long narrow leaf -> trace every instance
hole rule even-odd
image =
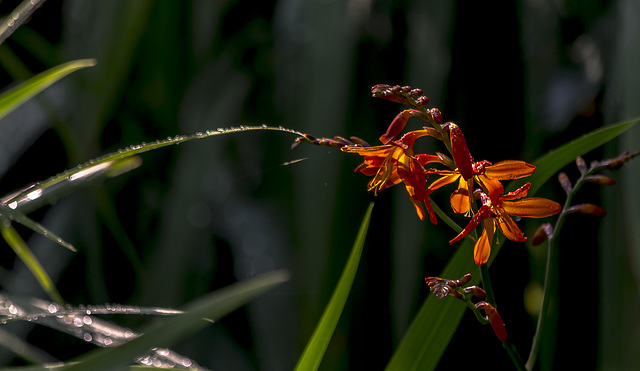
[[[599,147],[620,135],[635,125],[640,119],[640,117],[626,122],[608,126],[595,130],[587,134],[582,137],[565,144],[552,151],[533,162],[537,169],[527,180],[532,185],[528,193],[532,195],[550,178],[563,167],[572,162],[574,162],[577,156],[581,156],[594,149]]]
[[[442,300],[438,299],[434,295],[430,295],[423,304],[402,341],[396,350],[387,366],[387,370],[434,370],[458,326],[466,307],[460,302],[446,298]],[[527,179],[533,184],[528,195],[532,195],[561,168],[574,161],[577,156],[581,156],[620,135],[637,123],[639,119],[635,119],[627,122],[613,125],[598,129],[582,137],[557,148],[532,163],[538,168],[535,173]],[[476,271],[472,256],[471,244],[466,242],[460,246],[443,271],[440,277],[456,279],[467,273]],[[499,244],[492,249],[491,263],[501,248]],[[477,284],[479,278],[475,277],[469,284]],[[512,183],[507,189],[515,188]]]
[[[359,264],[373,207],[373,203],[371,203],[366,212],[346,265],[329,302],[296,367],[296,370],[317,370],[323,358],[343,310],[354,280]]]
[[[24,263],[31,272],[45,292],[47,293],[52,300],[64,306],[64,301],[55,286],[53,282],[36,257],[31,251],[23,240],[7,219],[5,219],[0,221],[0,227],[2,236],[7,243]]]
[[[135,357],[140,355],[155,347],[166,347],[211,323],[206,318],[218,319],[243,305],[267,291],[284,282],[288,279],[288,274],[283,271],[274,271],[261,276],[241,281],[195,300],[184,308],[184,314],[169,318],[152,325],[141,331],[142,335],[121,346],[96,350],[83,355],[77,359],[78,363],[72,365],[66,370],[111,370],[120,368],[130,364]]]
[[[76,60],[59,65],[39,74],[15,87],[7,91],[0,95],[0,120],[20,105],[57,81],[77,70],[95,65],[96,61],[93,59]]]
[[[56,175],[44,181],[35,183],[21,191],[2,199],[2,203],[13,209],[20,209],[25,205],[33,202],[50,193],[54,188],[56,192],[64,193],[66,188],[74,188],[78,183],[85,184],[87,179],[93,179],[98,176],[114,176],[135,167],[140,164],[131,165],[126,160],[134,156],[149,151],[198,139],[202,139],[214,136],[255,130],[280,131],[300,135],[304,135],[292,129],[262,125],[260,126],[243,126],[199,132],[191,135],[185,135],[170,137],[164,140],[159,140],[133,145],[117,151],[92,160]]]

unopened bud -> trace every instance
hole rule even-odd
[[[406,125],[407,122],[410,117],[417,116],[425,120],[426,122],[427,118],[421,111],[410,109],[412,110],[405,110],[397,115],[389,126],[385,134],[382,135],[379,139],[383,144],[387,144],[394,140],[402,131]]]
[[[429,98],[425,96],[421,96],[416,99],[416,102],[419,107],[420,106],[427,105],[429,102]]]
[[[355,136],[351,136],[350,138],[354,143],[363,147],[370,147],[370,144],[364,140],[360,138]]]
[[[461,278],[457,280],[453,280],[450,282],[452,287],[458,287],[463,286],[468,283],[471,279],[472,277],[470,273],[467,273]]]
[[[576,156],[576,164],[581,174],[585,174],[587,171],[587,167],[586,163],[582,157],[578,156],[577,158]]]
[[[482,300],[486,299],[486,293],[482,288],[475,286],[472,286],[464,288],[464,292],[467,294],[471,294],[478,298]]]
[[[435,124],[438,125],[442,125],[443,120],[441,112],[436,108],[433,108],[429,110],[429,112],[433,118]]]
[[[568,213],[577,213],[594,215],[600,217],[606,216],[606,210],[601,207],[600,206],[588,203],[584,203],[586,204],[581,204],[569,207],[565,212]]]
[[[537,229],[533,237],[531,242],[533,246],[537,246],[541,244],[547,240],[552,234],[553,229],[550,223],[544,223]]]
[[[570,193],[572,190],[572,186],[571,182],[565,172],[560,172],[558,175],[558,179],[562,187],[565,191],[566,193]]]
[[[594,183],[602,185],[613,185],[616,183],[614,179],[607,176],[601,175],[597,174],[599,175],[592,175],[584,177],[583,180],[586,182]]]
[[[477,309],[481,309],[484,310],[491,325],[494,331],[494,332],[501,342],[505,343],[507,340],[507,334],[505,326],[498,312],[491,304],[484,302],[480,302],[475,305]]]

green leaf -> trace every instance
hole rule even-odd
[[[449,298],[439,299],[434,295],[429,295],[418,312],[405,336],[393,355],[386,370],[434,370],[458,326],[466,307],[462,302]],[[552,151],[532,163],[538,168],[528,179],[532,184],[529,194],[531,196],[561,168],[574,161],[577,156],[581,156],[620,135],[637,123],[639,119],[635,119],[630,121],[601,128],[591,132]],[[456,279],[467,273],[471,273],[475,276],[469,284],[477,284],[479,280],[479,272],[473,261],[471,243],[465,241],[457,250],[443,271],[440,277]],[[501,245],[493,246],[490,264],[498,253]],[[515,189],[515,183],[511,182],[506,189]]]
[[[0,220],[0,228],[2,236],[5,240],[32,273],[40,285],[52,300],[64,306],[64,301],[55,286],[53,282],[36,257],[30,250],[27,245],[10,223],[8,219]]]
[[[285,132],[300,136],[304,135],[294,130],[281,127],[262,126],[245,126],[199,132],[191,135],[181,135],[151,142],[146,142],[128,147],[92,160],[56,175],[44,181],[38,182],[27,187],[21,191],[3,198],[2,203],[13,209],[19,209],[39,201],[48,195],[54,190],[57,194],[66,192],[74,188],[78,185],[86,185],[88,180],[93,180],[101,176],[113,177],[135,168],[141,164],[140,160],[131,157],[145,152],[194,140],[208,138],[214,136],[237,133],[239,132],[260,130]]]
[[[118,347],[98,349],[85,354],[73,361],[79,362],[70,366],[65,370],[113,370],[130,364],[134,358],[146,352],[153,347],[167,347],[184,337],[210,324],[207,318],[218,319],[243,305],[267,291],[288,280],[288,274],[283,271],[276,271],[236,283],[194,300],[184,308],[184,314],[168,318],[151,325],[141,331],[142,335]]]
[[[368,208],[363,220],[346,265],[342,273],[338,283],[326,308],[303,353],[296,366],[295,370],[317,370],[320,365],[338,322],[341,315],[352,286],[358,267],[373,207],[373,203],[371,203]]]
[[[565,144],[550,152],[533,162],[537,169],[527,180],[532,185],[528,193],[530,195],[535,194],[539,188],[557,172],[563,167],[572,162],[574,162],[577,156],[582,156],[592,150],[597,148],[620,135],[636,124],[640,119],[640,117],[626,122],[608,126],[597,129],[577,139]],[[509,188],[515,189],[511,183]]]
[[[64,77],[77,70],[95,65],[96,61],[93,59],[82,59],[65,63],[50,69],[37,75],[0,95],[0,120],[16,108],[43,90]]]

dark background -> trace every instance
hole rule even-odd
[[[552,148],[601,126],[638,117],[640,37],[635,26],[640,9],[634,0],[510,2],[492,5],[478,2],[333,0],[258,2],[222,1],[48,1],[0,48],[0,78],[5,88],[61,63],[78,58],[97,58],[97,66],[74,73],[0,122],[1,192],[7,193],[103,154],[137,143],[237,125],[278,125],[322,137],[357,135],[373,144],[403,106],[370,97],[370,86],[379,83],[409,85],[422,89],[447,120],[461,126],[474,157],[495,162],[506,158],[532,161]],[[422,278],[437,275],[455,249],[447,243],[453,232],[418,220],[402,186],[374,196],[366,191],[367,178],[351,172],[361,159],[324,147],[303,146],[290,150],[294,135],[277,132],[250,132],[215,137],[142,154],[143,165],[134,171],[77,192],[30,214],[80,249],[74,255],[37,236],[27,240],[56,281],[63,298],[76,305],[109,303],[177,307],[199,296],[244,278],[283,267],[292,273],[291,281],[172,348],[208,368],[243,370],[291,370],[305,346],[340,275],[368,203],[376,201],[366,245],[354,287],[321,369],[383,369],[428,292]],[[558,332],[546,334],[538,368],[629,369],[638,364],[638,286],[640,250],[638,226],[637,163],[614,175],[620,183],[606,193],[598,186],[585,187],[576,201],[603,204],[610,214],[603,220],[590,216],[571,216],[567,222],[558,246],[560,296],[553,305]],[[542,276],[545,248],[507,242],[491,269],[495,292],[510,336],[526,359],[535,324],[535,313],[528,313],[524,302],[533,301]],[[481,326],[468,312],[438,368],[510,368],[509,360],[489,328]],[[60,360],[67,360],[91,348],[79,340],[32,325],[22,336]],[[0,253],[2,290],[46,298],[8,247]],[[638,148],[638,129],[585,156],[587,162]],[[563,194],[554,178],[539,194],[563,202]],[[134,328],[150,319],[125,317],[118,321]],[[417,147],[418,151],[445,150],[425,139]],[[3,1],[0,10],[7,15],[19,2]],[[2,364],[23,364],[4,351]],[[530,236],[540,222],[520,223]],[[565,169],[573,180],[579,174],[573,165]],[[434,199],[444,205],[446,194]]]

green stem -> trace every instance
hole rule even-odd
[[[497,308],[497,305],[493,291],[489,272],[487,264],[482,264],[479,268],[481,276],[482,286],[487,295],[486,301],[492,305]]]
[[[597,166],[592,166],[589,170],[580,176],[571,190],[567,193],[567,197],[552,232],[548,237],[547,250],[547,257],[543,285],[543,296],[540,307],[536,329],[533,339],[529,357],[526,363],[526,370],[532,370],[538,355],[545,320],[548,314],[549,304],[553,290],[551,288],[552,283],[551,276],[554,271],[556,263],[556,259],[553,254],[553,246],[568,214],[566,211],[570,206],[573,198],[584,182],[584,178],[590,175],[597,170],[602,168]]]
[[[503,343],[503,346],[511,358],[514,365],[518,371],[525,371],[526,367],[524,362],[520,355],[515,348],[515,347],[511,341],[507,340],[507,342]]]

